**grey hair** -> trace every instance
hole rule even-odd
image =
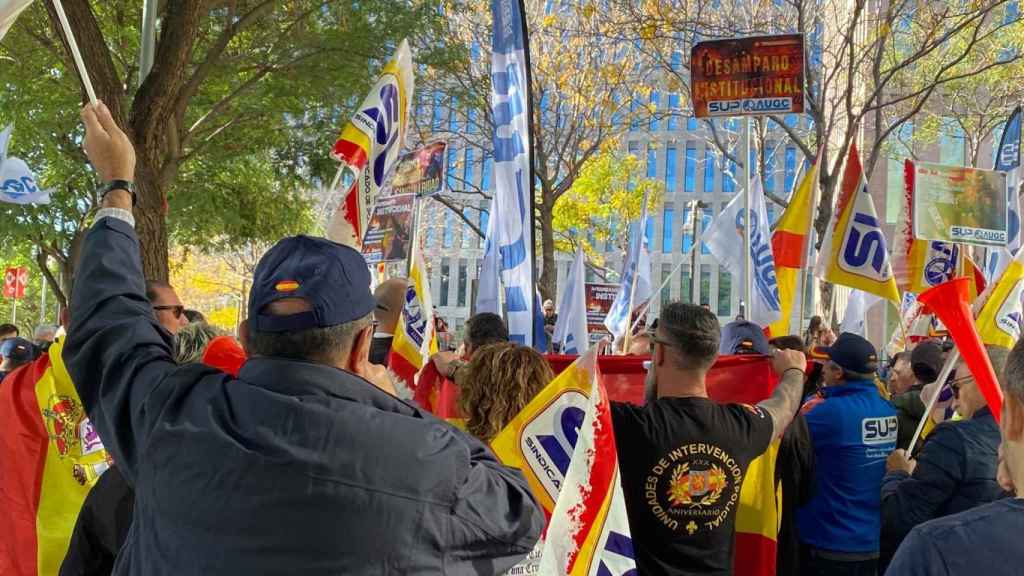
[[[1016,398],[1018,402],[1024,403],[1024,338],[1018,341],[1008,354],[1005,360],[1003,369],[1001,370],[996,366],[996,362],[993,359],[993,366],[1002,376],[1000,380],[1001,387],[1005,394],[1012,395]]]
[[[214,338],[222,334],[217,329],[205,323],[190,323],[180,329],[175,338],[176,347],[175,360],[178,364],[183,364],[200,362],[208,344]]]
[[[346,323],[328,327],[284,332],[267,332],[251,331],[248,336],[248,346],[252,356],[258,356],[293,359],[328,364],[332,364],[349,354],[357,333],[371,325],[372,313],[362,318]]]

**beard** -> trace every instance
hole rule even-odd
[[[644,397],[645,405],[652,403],[658,399],[657,391],[657,381],[656,372],[653,365],[650,365],[647,369],[645,380]]]

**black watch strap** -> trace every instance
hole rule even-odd
[[[102,186],[99,192],[101,200],[110,192],[116,190],[123,190],[127,192],[131,195],[133,208],[136,204],[137,200],[134,183],[130,181],[116,179],[108,182]]]

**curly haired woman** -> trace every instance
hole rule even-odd
[[[531,348],[517,346],[511,343],[500,343],[484,346],[476,351],[467,367],[467,376],[460,391],[460,407],[467,418],[467,431],[483,441],[489,442],[528,404],[536,394],[555,377],[545,358]]]

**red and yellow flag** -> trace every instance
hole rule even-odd
[[[404,307],[397,325],[389,355],[389,369],[402,379],[409,392],[408,397],[413,397],[417,386],[416,377],[427,363],[431,355],[437,353],[439,349],[434,322],[432,301],[430,296],[429,283],[424,269],[422,253],[418,243],[414,243],[409,282],[406,293]]]
[[[799,332],[799,326],[795,332],[790,325],[794,306],[800,293],[798,282],[801,271],[806,267],[807,244],[810,239],[810,232],[815,204],[815,188],[818,178],[818,164],[816,161],[803,177],[791,198],[789,204],[777,223],[772,238],[772,250],[775,263],[780,300],[781,315],[779,320],[769,326],[771,336],[781,336]]]
[[[0,388],[0,464],[0,511],[0,574],[15,576],[47,576],[57,574],[64,558],[75,522],[86,496],[99,477],[110,466],[110,459],[84,409],[62,359],[62,341],[58,340],[45,355],[5,378]]]

